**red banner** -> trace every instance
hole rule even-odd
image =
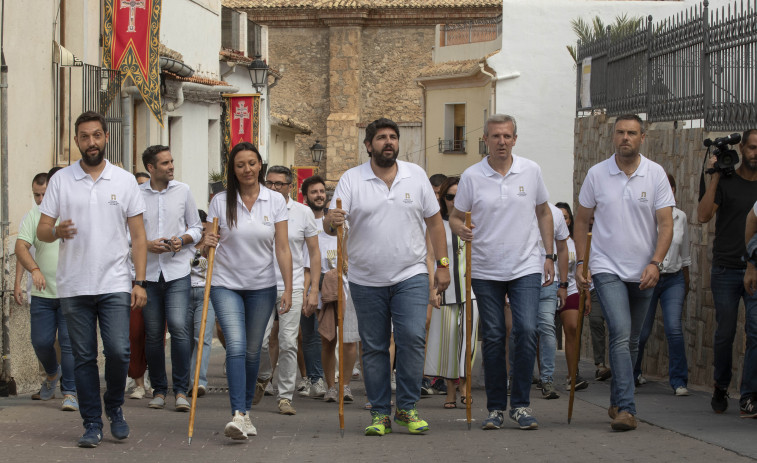
[[[298,167],[292,167],[292,172],[295,178],[296,185],[296,189],[293,188],[291,192],[292,198],[293,199],[300,203],[305,204],[305,198],[302,193],[301,189],[303,181],[310,177],[318,174],[318,167],[314,166],[302,166]]]
[[[224,95],[227,104],[226,117],[226,132],[225,141],[229,150],[238,143],[243,142],[249,142],[259,148],[260,108],[260,94],[246,94],[244,95]]]
[[[104,39],[103,63],[106,68],[121,70],[123,80],[131,78],[149,109],[162,125],[162,106],[160,90],[159,39],[162,0],[105,0]]]

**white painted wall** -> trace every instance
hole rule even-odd
[[[569,21],[579,17],[590,19],[598,15],[607,23],[611,23],[617,15],[627,13],[631,16],[646,16],[651,14],[656,22],[697,5],[699,1],[607,1],[585,0],[503,0],[503,30],[501,51],[487,60],[496,71],[498,77],[519,73],[519,77],[498,80],[496,91],[496,112],[514,115],[518,123],[518,139],[513,152],[533,160],[541,165],[552,202],[563,201],[572,203],[573,142],[576,92],[574,63],[566,49],[566,45],[575,45],[576,38]],[[728,4],[726,0],[710,0],[710,9]]]
[[[221,9],[220,0],[163,0],[160,36],[161,43],[183,55],[183,61],[204,77],[218,78],[218,54],[221,48]]]

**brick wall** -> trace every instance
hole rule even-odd
[[[641,149],[642,153],[663,166],[667,172],[675,177],[677,185],[676,199],[678,208],[687,213],[691,243],[690,290],[684,307],[682,321],[689,371],[689,383],[710,386],[713,381],[713,338],[715,327],[713,299],[710,284],[711,251],[714,234],[714,219],[707,224],[698,224],[696,212],[698,201],[700,172],[706,149],[702,145],[703,139],[726,135],[719,133],[709,133],[700,128],[688,129],[675,129],[672,123],[652,123],[647,129],[646,139]],[[608,157],[613,151],[612,142],[612,124],[615,120],[604,115],[576,118],[574,144],[574,175],[575,207],[582,182],[589,168]],[[645,349],[643,373],[653,376],[667,376],[668,368],[667,345],[664,334],[661,311],[658,307],[654,328]],[[742,303],[734,346],[733,380],[730,387],[739,388],[745,347],[744,324],[744,312]],[[591,358],[591,348],[589,331],[586,327],[583,332],[582,354],[586,358]]]

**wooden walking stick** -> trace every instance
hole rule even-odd
[[[340,434],[343,439],[344,433],[344,394],[343,390],[344,378],[344,356],[343,335],[344,313],[343,271],[343,225],[337,226],[337,263],[338,285],[337,312],[338,342],[339,368],[338,396],[339,400],[338,414],[339,418]],[[337,198],[336,204],[338,209],[341,209],[342,205],[341,199]]]
[[[579,316],[576,329],[575,356],[574,362],[569,367],[569,374],[571,379],[570,384],[570,393],[568,415],[568,424],[571,422],[574,400],[576,379],[578,368],[581,340],[582,330],[587,292],[583,289],[581,289],[579,301]],[[588,271],[591,246],[592,233],[590,231],[587,235],[585,253],[582,272],[585,281],[588,277]]]
[[[193,434],[196,410],[197,394],[201,364],[203,346],[209,301],[211,283],[215,253],[215,247],[211,247],[208,253],[205,288],[204,292],[203,305],[200,328],[197,346],[197,352],[193,385],[192,392],[192,399],[190,413],[188,433],[188,444],[191,445]],[[214,234],[218,234],[218,219],[216,216],[213,220],[211,232]]]
[[[465,388],[466,400],[466,417],[468,430],[470,431],[472,418],[471,405],[472,400],[471,393],[471,386],[472,380],[471,375],[472,367],[471,363],[472,353],[472,302],[471,279],[471,252],[472,242],[466,242],[465,265],[465,282],[466,300],[465,304],[466,338],[465,369],[466,384]],[[471,229],[471,212],[466,212],[465,224],[467,228]]]

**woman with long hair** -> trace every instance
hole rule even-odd
[[[225,427],[224,434],[232,439],[241,440],[258,434],[249,417],[254,395],[259,366],[261,346],[267,324],[277,299],[276,278],[274,268],[274,251],[284,282],[285,287],[278,313],[287,313],[291,307],[292,289],[292,262],[288,239],[286,202],[283,196],[266,188],[258,182],[263,160],[254,144],[242,142],[232,148],[226,170],[227,188],[212,199],[207,220],[219,219],[219,234],[207,233],[206,244],[217,248],[214,262],[210,297],[226,341],[226,368],[232,419]]]
[[[447,243],[447,250],[450,262],[451,283],[445,292],[437,296],[438,310],[433,310],[429,327],[424,371],[425,375],[445,378],[447,385],[447,395],[444,408],[456,408],[456,387],[455,382],[459,381],[462,403],[469,399],[464,396],[466,382],[465,371],[465,348],[466,344],[465,311],[466,294],[465,287],[465,278],[466,268],[465,249],[466,243],[453,234],[449,226],[449,213],[452,211],[460,177],[449,177],[441,185],[439,199]],[[472,362],[475,352],[475,344],[478,328],[478,311],[473,301]]]

